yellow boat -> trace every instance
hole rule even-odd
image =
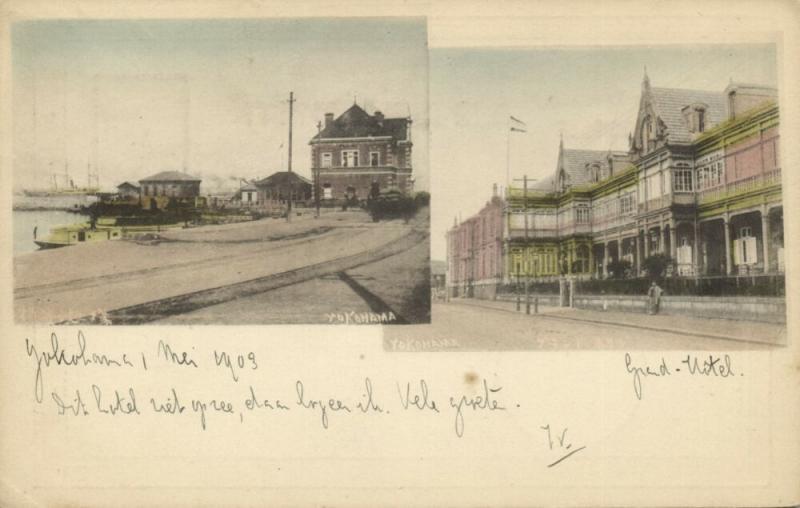
[[[99,226],[92,228],[89,223],[79,223],[70,225],[58,226],[51,228],[48,236],[41,240],[36,238],[36,234],[34,234],[34,241],[40,248],[45,249],[63,247],[82,243],[115,240],[121,239],[123,235],[123,229],[119,227]]]
[[[180,224],[141,224],[117,225],[117,219],[113,217],[100,217],[93,229],[89,222],[78,223],[69,225],[56,226],[50,229],[49,235],[43,239],[38,239],[34,231],[34,242],[42,249],[57,248],[89,242],[119,240],[131,235],[164,231],[173,228],[180,227]]]

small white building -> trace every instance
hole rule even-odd
[[[239,196],[242,206],[247,207],[254,206],[258,206],[258,190],[255,185],[251,182],[250,182],[240,188],[239,192]]]

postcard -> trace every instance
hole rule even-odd
[[[78,1],[3,3],[0,75],[0,235],[3,239],[0,373],[0,506],[793,506],[800,503],[796,249],[799,149],[791,142],[800,132],[798,5],[791,2],[358,2]]]

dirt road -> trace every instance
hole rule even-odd
[[[53,323],[79,319],[96,314],[103,315],[116,309],[136,308],[153,302],[172,301],[191,295],[212,295],[212,304],[226,291],[235,298],[243,288],[252,294],[271,289],[268,281],[293,274],[291,282],[299,282],[379,260],[427,239],[427,233],[416,224],[405,224],[401,221],[373,223],[364,212],[326,214],[321,218],[297,217],[291,223],[269,219],[246,223],[169,231],[161,234],[159,241],[136,242],[124,241],[87,244],[23,255],[14,259],[15,289],[15,317],[17,322]]]

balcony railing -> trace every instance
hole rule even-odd
[[[635,223],[635,215],[629,213],[624,215],[616,215],[600,218],[593,219],[592,224],[592,232],[600,232]]]
[[[564,233],[562,228],[560,231],[558,228],[529,228],[528,233],[528,238],[532,239],[545,238],[552,238]],[[515,239],[520,239],[525,237],[525,228],[509,228],[509,237]]]
[[[672,202],[672,194],[668,194],[658,197],[659,198],[654,198],[638,204],[638,210],[640,213],[648,211],[661,209],[670,206]]]
[[[730,196],[742,193],[754,191],[761,188],[770,186],[781,183],[781,168],[775,170],[741,180],[714,188],[701,191],[697,193],[697,200],[699,204],[703,204],[712,202],[723,199]]]

